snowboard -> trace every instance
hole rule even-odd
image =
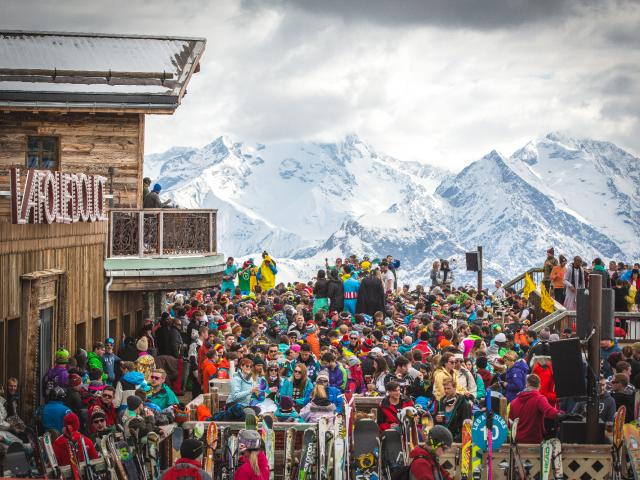
[[[432,417],[430,413],[424,410],[421,414],[420,420],[422,428],[423,443],[426,445],[427,440],[429,432],[433,426],[434,422]]]
[[[181,427],[176,425],[172,433],[171,440],[172,452],[171,465],[174,465],[176,461],[180,458],[180,452],[181,446],[183,442],[184,436],[184,431]]]
[[[136,480],[140,479],[139,470],[135,457],[135,455],[130,448],[128,443],[125,441],[117,441],[115,445],[117,453],[126,473],[126,478],[130,480]]]
[[[257,430],[257,417],[255,411],[251,408],[246,408],[242,411],[244,411],[245,417],[245,429],[248,430]]]
[[[218,438],[218,429],[216,423],[210,422],[206,428],[206,434],[205,432],[204,437],[206,448],[205,454],[203,457],[203,467],[205,471],[209,474],[213,476],[214,472],[214,466],[215,452],[217,444]]]
[[[613,467],[612,480],[621,480],[622,476],[621,457],[621,451],[623,436],[623,426],[625,422],[626,408],[625,406],[621,406],[617,411],[614,417],[612,441]]]
[[[5,452],[2,464],[3,476],[8,477],[32,477],[32,467],[28,457],[27,452],[24,446],[21,442],[17,441],[10,444]]]
[[[335,418],[334,423],[333,446],[333,466],[332,464],[333,479],[338,480],[343,480],[345,473],[345,465],[347,444],[346,439],[346,434],[345,417],[339,413]]]
[[[624,441],[630,460],[631,469],[633,470],[634,479],[640,478],[640,430],[636,425],[630,424],[625,424],[623,427],[623,433]]]
[[[292,474],[294,470],[295,462],[294,453],[295,455],[295,437],[296,431],[293,427],[286,430],[285,439],[285,446],[284,444],[285,451],[284,480],[291,480]]]
[[[146,468],[152,480],[156,480],[160,475],[160,459],[159,448],[160,438],[158,434],[152,431],[148,433],[146,439],[145,458]]]
[[[379,436],[379,429],[376,422],[368,418],[364,418],[355,422],[353,434],[353,450],[354,478],[357,480],[378,480],[378,461],[380,441]]]
[[[396,429],[388,429],[381,433],[381,449],[380,462],[382,466],[383,477],[387,480],[391,480],[393,472],[398,468],[404,466],[406,462],[402,446],[402,436]]]
[[[303,448],[301,454],[298,475],[298,480],[314,479],[314,474],[313,469],[316,462],[316,449],[317,437],[315,429],[309,428],[304,431],[303,438]]]
[[[414,407],[407,407],[409,408],[402,409],[399,415],[399,419],[401,420],[401,426],[403,434],[405,458],[409,459],[410,452],[419,445],[418,431],[416,422],[415,411]]]
[[[472,437],[472,419],[466,419],[463,423],[462,430],[461,445],[460,476],[461,480],[467,480],[471,472]]]
[[[118,479],[118,476],[115,464],[110,454],[107,443],[108,441],[108,436],[104,436],[99,439],[98,444],[99,449],[103,459],[104,459],[106,468],[108,472],[108,477],[110,480],[114,480]]]

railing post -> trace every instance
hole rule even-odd
[[[113,231],[114,213],[111,209],[109,212],[109,237],[108,256],[110,259],[113,255]]]
[[[214,227],[213,229],[214,221],[214,212],[209,212],[209,253],[212,253],[214,250]]]
[[[163,255],[163,247],[164,247],[163,243],[164,221],[164,212],[160,211],[158,218],[158,253],[159,255]]]
[[[144,257],[144,214],[142,210],[138,212],[138,237],[139,235],[138,244],[138,251],[139,257]]]

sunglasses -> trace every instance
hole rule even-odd
[[[153,376],[149,377],[153,380],[161,380],[162,378],[162,376],[151,375]]]
[[[109,399],[113,399],[113,395],[109,394],[101,394],[102,398]]]
[[[106,419],[97,419],[92,422],[95,424],[102,423],[106,423]]]
[[[300,374],[304,373],[303,372],[299,370],[295,370],[294,373]]]

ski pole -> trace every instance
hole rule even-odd
[[[492,446],[493,426],[493,413],[491,405],[491,390],[487,388],[486,395],[487,418],[486,422],[487,438],[487,458],[488,474],[487,478],[490,480],[493,480],[493,471],[492,458],[493,450]]]

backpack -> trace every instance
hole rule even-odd
[[[391,480],[411,480],[411,475],[410,471],[412,462],[417,459],[428,459],[431,457],[424,455],[420,455],[413,458],[412,459],[410,464],[401,466],[392,470],[391,473]]]
[[[189,464],[179,464],[167,470],[163,476],[163,480],[202,480],[202,476],[199,468]]]

